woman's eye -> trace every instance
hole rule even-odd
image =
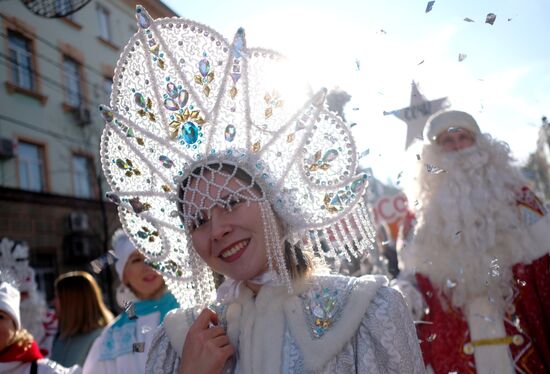
[[[231,197],[231,198],[227,200],[226,205],[227,208],[232,208],[242,202],[241,201],[238,197]]]

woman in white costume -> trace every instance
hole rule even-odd
[[[367,184],[365,175],[356,175],[357,161],[355,144],[349,127],[324,107],[325,89],[310,98],[301,92],[290,77],[283,58],[273,51],[247,48],[243,29],[238,31],[232,43],[205,25],[181,18],[152,20],[144,8],[137,6],[136,14],[140,28],[122,53],[115,74],[110,107],[100,107],[107,125],[102,138],[102,165],[113,191],[107,195],[118,205],[123,227],[136,245],[164,275],[183,308],[169,314],[155,333],[145,369],[147,373],[303,373],[307,372],[344,373],[424,373],[424,368],[413,323],[400,294],[386,286],[386,278],[370,276],[355,278],[320,273],[322,266],[314,266],[314,261],[328,257],[360,255],[372,246],[373,232],[362,197]],[[320,240],[330,238],[328,251],[321,249]]]
[[[105,328],[93,344],[86,358],[83,368],[83,373],[98,374],[134,374],[145,373],[144,369],[148,350],[151,345],[153,331],[163,320],[166,314],[179,306],[173,295],[167,292],[163,277],[146,263],[143,254],[136,250],[126,234],[120,228],[112,237],[112,246],[117,258],[115,268],[126,291],[128,306],[116,319]]]

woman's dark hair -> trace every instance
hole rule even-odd
[[[284,252],[285,264],[289,272],[291,279],[298,279],[308,275],[313,270],[313,262],[310,254],[306,253],[297,245],[293,245],[287,241],[284,242]],[[235,172],[234,177],[247,184],[252,184],[253,178],[247,172],[237,166],[220,162],[206,165],[210,168],[217,171],[222,171],[231,175]],[[183,222],[182,212],[183,210],[183,196],[185,187],[187,186],[191,177],[200,175],[201,169],[205,166],[199,166],[191,172],[189,176],[179,184],[178,193],[177,209],[180,214],[180,218]],[[222,283],[224,279],[223,275],[214,272],[214,281],[216,288]],[[263,196],[264,194],[260,186],[254,181],[253,188]],[[293,249],[295,253],[295,257],[292,253]]]

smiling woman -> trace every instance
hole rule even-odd
[[[107,126],[102,137],[102,161],[124,228],[135,244],[165,276],[168,284],[182,303],[182,308],[167,315],[151,342],[145,372],[150,373],[288,373],[353,373],[376,372],[422,373],[424,369],[413,324],[401,295],[388,287],[385,277],[369,276],[354,278],[328,274],[325,266],[314,266],[313,258],[362,256],[372,246],[374,235],[363,196],[368,183],[365,175],[357,173],[357,149],[349,126],[325,107],[326,89],[310,95],[297,78],[293,81],[281,54],[262,48],[247,48],[244,29],[239,29],[231,42],[205,25],[182,18],[152,20],[144,8],[137,6],[136,15],[140,28],[123,52],[114,77],[113,108],[100,107]],[[222,274],[226,279],[216,288],[214,273]],[[129,68],[140,74],[126,74]]]
[[[125,294],[129,295],[125,309],[110,325],[106,327],[95,341],[86,358],[83,368],[84,373],[118,374],[122,373],[135,374],[144,373],[146,354],[152,339],[152,330],[163,321],[166,314],[179,306],[173,295],[167,291],[163,277],[146,263],[144,255],[137,250],[124,232],[120,229],[113,234],[112,243],[113,249],[117,257],[115,267],[122,283],[121,287],[129,289]]]

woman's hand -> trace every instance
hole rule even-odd
[[[216,314],[211,309],[204,309],[192,325],[187,334],[183,348],[179,370],[179,374],[201,374],[220,373],[226,362],[235,352],[223,328],[217,326],[219,322]]]

